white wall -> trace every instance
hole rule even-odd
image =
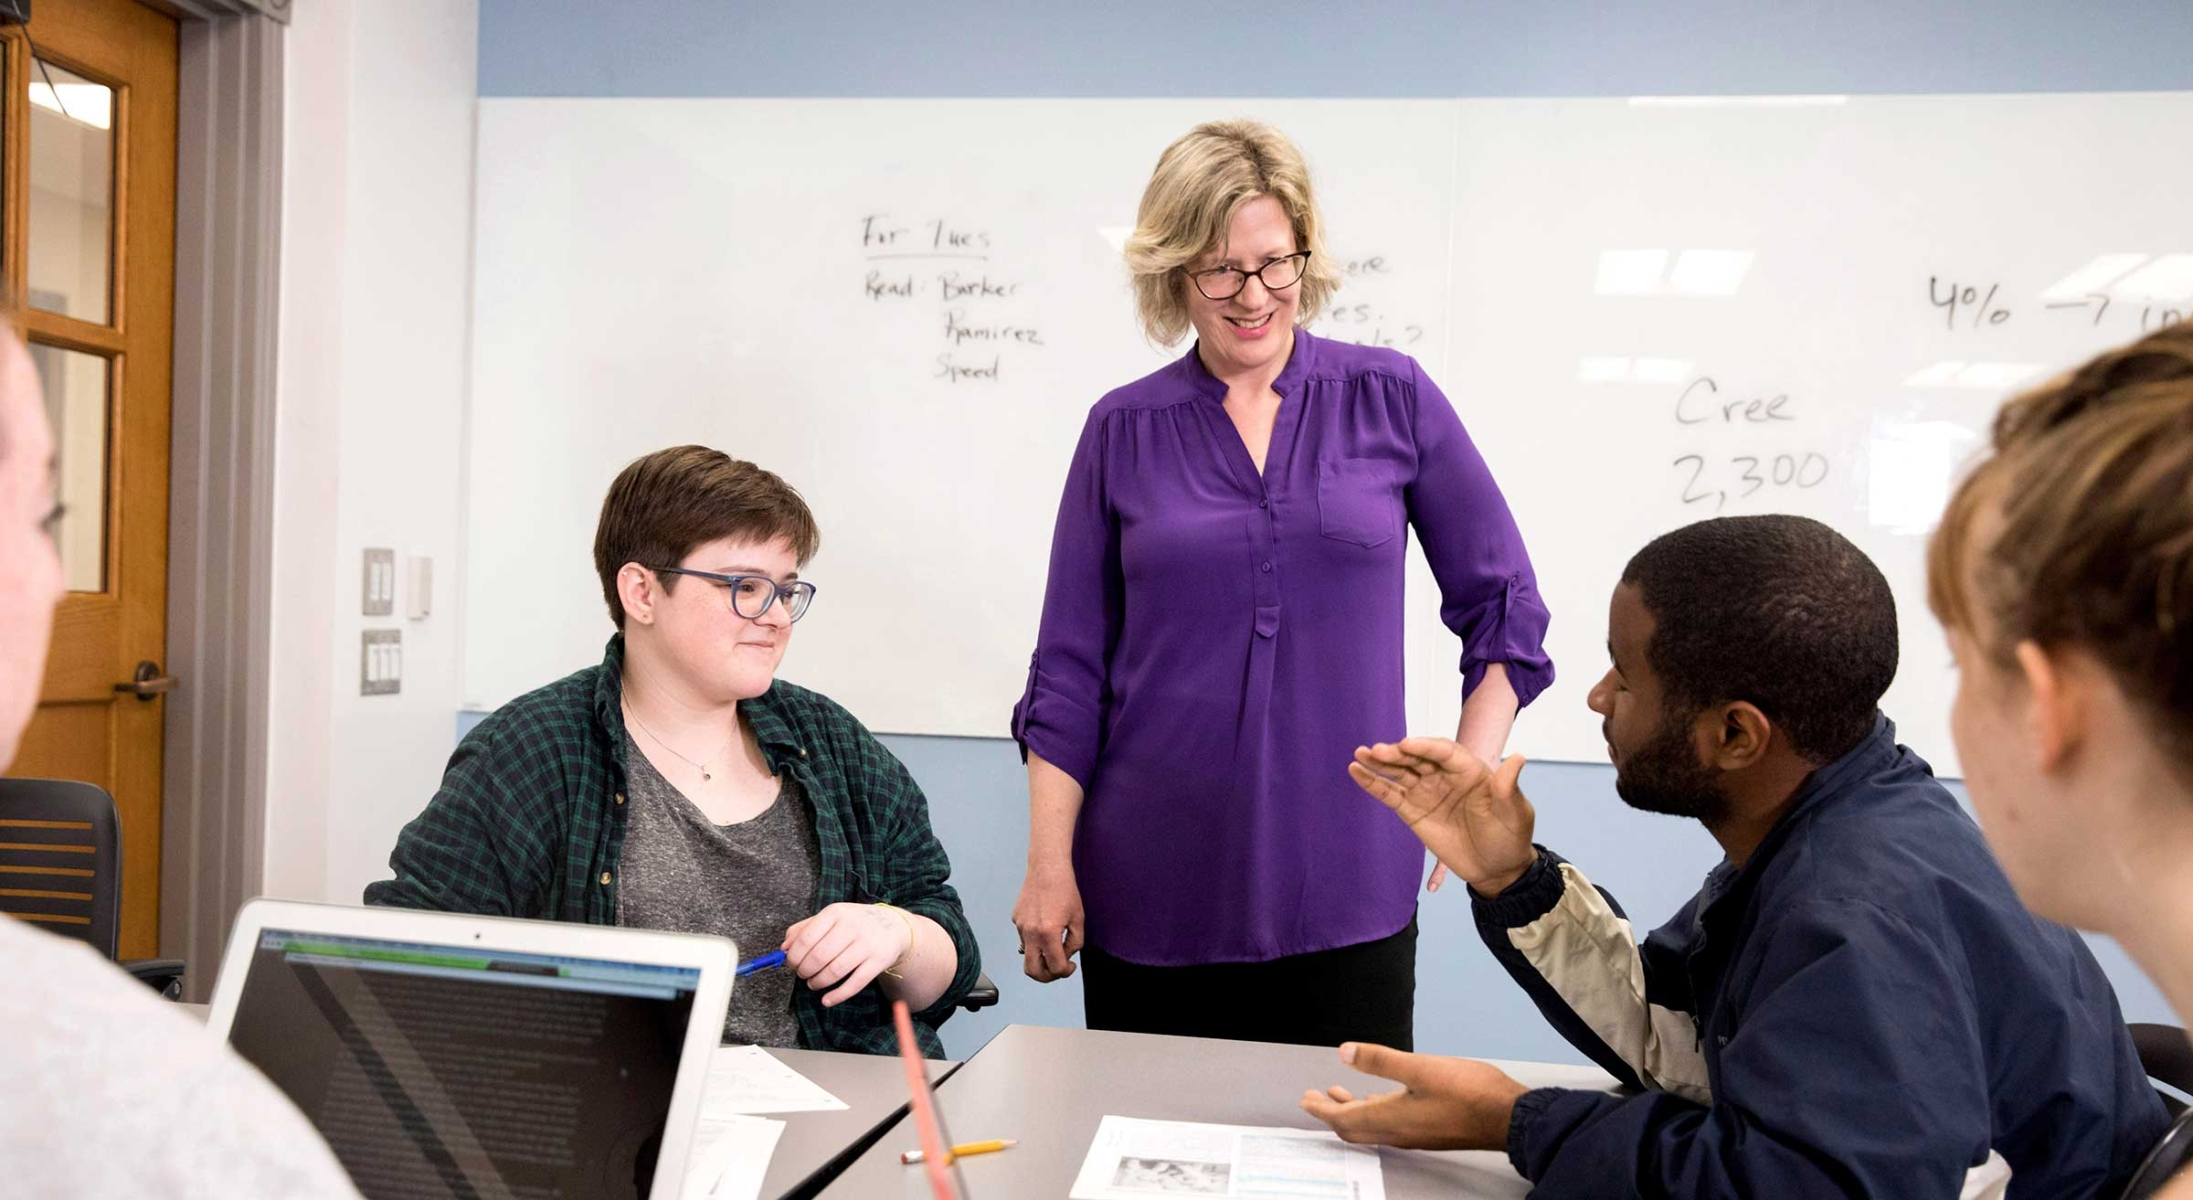
[[[355,903],[364,884],[380,876],[396,833],[431,794],[452,741],[452,715],[460,704],[458,613],[467,369],[477,25],[476,0],[316,0],[296,6],[288,35],[275,538],[266,891],[277,896]],[[434,612],[424,622],[404,619],[404,586],[392,619],[361,616],[361,554],[370,545],[435,560]],[[404,678],[399,696],[358,695],[359,640],[365,628],[402,629]]]

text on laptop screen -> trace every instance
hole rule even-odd
[[[231,1027],[230,1043],[283,1090],[322,1133],[367,1200],[460,1196],[628,1198],[648,1196],[700,973],[693,969],[266,929],[254,951]]]

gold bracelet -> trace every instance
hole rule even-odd
[[[893,967],[903,966],[907,960],[911,958],[918,937],[918,933],[912,923],[910,914],[897,906],[886,902],[872,902],[872,906],[890,910],[898,914],[909,930],[909,947],[907,953],[894,963]],[[904,980],[898,971],[891,968],[885,968],[882,973],[894,979]]]

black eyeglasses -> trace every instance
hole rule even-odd
[[[1268,291],[1282,290],[1298,283],[1304,275],[1311,251],[1300,252],[1271,260],[1252,272],[1228,265],[1198,272],[1188,273],[1198,292],[1208,299],[1216,301],[1231,299],[1244,290],[1249,278],[1257,278]]]
[[[733,613],[745,619],[757,620],[767,613],[772,605],[781,599],[792,622],[799,621],[810,605],[817,589],[815,584],[803,580],[781,585],[767,576],[735,574],[731,575],[668,567],[651,567],[658,574],[684,575],[703,579],[723,587]]]

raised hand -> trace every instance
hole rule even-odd
[[[1535,812],[1517,784],[1525,759],[1511,755],[1496,770],[1453,741],[1433,738],[1408,738],[1400,743],[1358,748],[1348,771],[1357,785],[1396,813],[1447,868],[1481,894],[1494,895],[1521,876],[1537,857],[1532,842]]]

